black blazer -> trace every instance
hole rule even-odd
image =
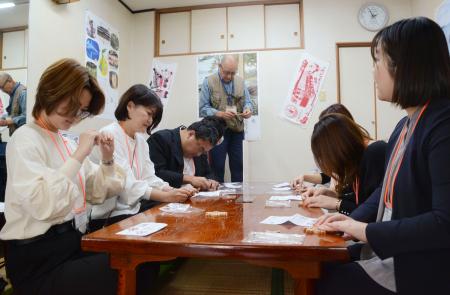
[[[179,132],[181,127],[178,128],[161,130],[151,135],[147,141],[149,145],[150,157],[155,166],[156,175],[168,183],[173,187],[179,188],[183,183],[183,176],[184,162],[180,136]],[[210,179],[215,179],[214,175],[208,163],[207,157],[205,154],[198,157],[194,157],[195,171],[195,176],[201,176]]]
[[[352,215],[356,219],[370,221],[366,229],[366,235],[369,243],[376,254],[382,259],[394,256],[394,262],[397,290],[398,294],[450,294],[450,99],[432,101],[424,113],[418,124],[406,150],[397,178],[394,189],[392,221],[374,223],[382,189],[376,190],[366,202],[356,209]],[[399,122],[388,143],[387,155],[391,154],[406,118]],[[386,163],[390,157],[386,155]]]

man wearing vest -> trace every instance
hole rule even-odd
[[[10,97],[9,104],[7,108],[5,113],[0,117],[0,126],[8,126],[10,137],[14,132],[15,130],[26,123],[26,87],[19,82],[15,82],[9,74],[5,73],[0,73],[0,88],[3,92],[7,93]]]
[[[242,182],[243,178],[243,151],[242,144],[244,137],[244,119],[250,118],[252,114],[252,106],[249,93],[242,78],[236,75],[238,67],[238,55],[224,55],[221,59],[218,72],[206,77],[202,85],[200,96],[200,116],[204,117],[214,115],[225,119],[227,126],[222,143],[211,150],[211,165],[219,182],[224,182],[224,176],[226,155],[228,154],[232,182]]]

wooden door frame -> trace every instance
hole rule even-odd
[[[370,50],[371,44],[371,42],[337,42],[336,45],[336,66],[337,88],[337,102],[341,104],[341,88],[340,81],[341,83],[340,72],[340,51],[338,51],[342,48],[351,48],[368,47]],[[376,91],[374,86],[373,100],[374,108],[374,118],[375,124],[374,128],[375,132],[375,139],[379,138],[378,137],[377,122],[377,114],[376,95]]]

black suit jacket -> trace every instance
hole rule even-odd
[[[397,290],[398,294],[450,294],[450,139],[450,99],[432,101],[428,108],[423,114],[407,147],[397,178],[394,189],[392,221],[374,223],[382,189],[377,189],[370,198],[353,212],[352,217],[359,220],[370,221],[366,229],[366,234],[369,244],[377,255],[382,259],[393,257]],[[406,118],[400,121],[389,140],[386,159],[388,161]]]
[[[147,141],[149,145],[150,157],[155,166],[156,175],[174,187],[179,188],[183,183],[183,175],[184,163],[180,135],[180,127],[177,128],[161,130],[151,135]],[[201,176],[210,179],[215,179],[214,175],[209,165],[206,154],[198,157],[194,157],[195,171],[195,176]]]

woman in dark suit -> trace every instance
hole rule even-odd
[[[450,294],[450,86],[450,59],[444,34],[437,24],[426,18],[412,18],[399,21],[377,33],[372,43],[372,54],[375,63],[374,75],[379,99],[396,104],[406,111],[407,116],[400,121],[391,136],[388,145],[385,174],[383,184],[373,195],[352,214],[357,220],[341,214],[328,214],[316,224],[324,230],[344,232],[347,237],[365,242],[357,261],[342,265],[325,267],[323,278],[317,284],[318,294],[409,294]]]

